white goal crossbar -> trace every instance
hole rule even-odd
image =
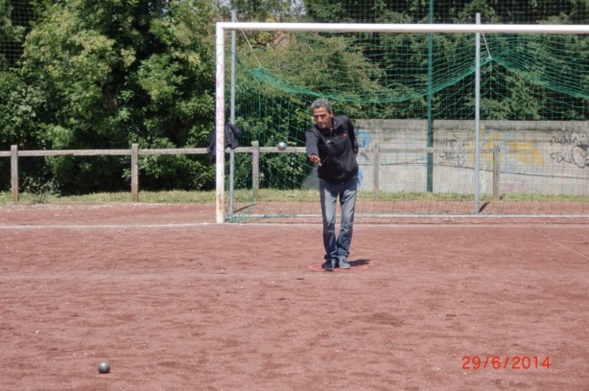
[[[225,31],[274,31],[305,32],[368,32],[403,33],[480,33],[484,34],[501,33],[530,34],[589,34],[589,25],[521,25],[513,24],[509,25],[493,24],[486,25],[482,24],[363,24],[341,23],[254,23],[232,22],[217,22],[216,27],[216,99],[215,118],[216,140],[216,223],[225,223],[225,142],[224,138],[225,118]]]

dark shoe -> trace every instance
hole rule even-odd
[[[329,260],[322,264],[322,269],[326,271],[333,271],[334,269],[332,262]]]
[[[352,267],[347,259],[340,259],[338,263],[338,267],[341,269],[349,269]]]

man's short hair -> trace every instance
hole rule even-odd
[[[328,112],[333,112],[330,102],[326,99],[317,99],[312,103],[311,108],[312,111],[319,108],[326,108]]]

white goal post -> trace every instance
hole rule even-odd
[[[255,23],[233,22],[217,22],[216,27],[216,102],[215,113],[216,149],[216,223],[225,223],[225,144],[224,135],[225,121],[225,31],[271,31],[300,32],[363,32],[408,33],[480,33],[484,34],[501,33],[530,34],[589,34],[589,25],[521,25],[513,24],[509,25],[491,24],[487,25],[481,24],[362,24],[340,23]]]

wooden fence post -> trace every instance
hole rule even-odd
[[[379,149],[379,145],[377,142],[374,146],[373,163],[373,196],[374,200],[378,200],[380,191],[379,168],[379,157],[380,153]]]
[[[500,201],[501,197],[500,188],[500,146],[497,144],[495,144],[493,150],[493,201]]]
[[[259,147],[259,141],[252,141],[252,186],[254,197],[257,197],[259,194],[259,182],[260,178],[259,171],[259,156],[260,152]]]
[[[133,142],[131,150],[131,184],[132,202],[138,202],[139,183],[138,172],[138,144]]]
[[[11,180],[12,202],[17,204],[19,201],[19,178],[18,155],[18,145],[11,145]]]

